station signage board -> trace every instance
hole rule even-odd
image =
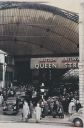
[[[54,69],[54,68],[58,69],[73,68],[78,68],[79,59],[80,58],[76,56],[74,57],[52,57],[38,58],[31,58],[30,67],[32,69],[45,69],[43,68],[48,69]]]

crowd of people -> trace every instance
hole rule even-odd
[[[34,88],[31,88],[27,89],[29,88],[26,89],[23,85],[19,91],[24,90],[25,94],[29,97],[26,99],[24,99],[22,111],[22,117],[23,121],[26,121],[34,116],[32,115],[35,114],[36,123],[37,122],[39,122],[41,118],[45,118],[47,116],[52,116],[54,118],[64,118],[65,113],[66,115],[70,115],[76,112],[82,107],[78,99],[79,99],[78,96],[78,91],[72,92],[67,92],[66,88],[65,87],[63,91],[61,95],[61,92],[60,95],[56,96],[49,97],[48,95],[46,98],[45,94],[43,97],[38,98],[38,93],[36,89],[34,91]],[[15,88],[11,87],[9,89],[5,91],[4,89],[1,93],[0,91],[0,105],[2,105],[4,100],[5,100],[5,98],[12,95],[13,97],[16,93]]]
[[[22,115],[23,119],[23,120],[27,121],[30,117],[31,119],[34,112],[35,114],[36,122],[39,122],[41,118],[45,118],[47,116],[52,116],[54,118],[64,118],[65,113],[66,114],[71,115],[78,111],[82,106],[81,105],[78,99],[77,101],[75,98],[71,99],[70,103],[69,101],[68,103],[67,110],[67,114],[64,108],[65,106],[64,107],[63,103],[62,99],[61,99],[57,97],[56,97],[51,98],[50,96],[47,100],[43,99],[40,100],[37,104],[37,106],[34,106],[32,102],[29,103],[29,105],[27,101],[24,101],[23,108],[23,112],[22,110],[23,114],[22,113],[23,117]]]

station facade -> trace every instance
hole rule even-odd
[[[32,82],[38,84],[44,82],[47,86],[53,82],[54,85],[58,84],[64,84],[60,81],[62,80],[62,75],[71,69],[78,69],[79,55],[79,31],[78,24],[79,16],[75,13],[55,7],[39,3],[16,2],[15,2],[2,2],[4,3],[0,3],[0,47],[1,49],[9,54],[14,57],[14,61],[13,66],[15,67],[9,70],[14,70],[14,77],[11,81],[15,80],[19,82],[28,83]],[[77,83],[78,85],[78,81],[77,79]]]

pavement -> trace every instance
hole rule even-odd
[[[63,119],[56,118],[48,117],[44,117],[46,118],[42,118],[40,121],[40,123],[59,123],[63,124],[61,123],[65,124],[69,124],[71,122],[69,122],[67,117],[66,117]],[[23,122],[21,116],[17,116],[19,115],[15,116],[9,116],[11,115],[7,116],[9,115],[3,115],[1,116],[0,117],[0,123],[3,122]],[[30,118],[28,122],[31,123],[35,123],[35,118],[31,118],[31,120]]]
[[[66,126],[61,124],[57,125],[59,124],[52,125],[54,124],[45,124],[37,123],[39,124],[35,123],[0,123],[0,128],[74,128],[71,126]]]
[[[45,117],[45,118],[41,120],[41,122],[45,122],[48,123],[46,122],[51,123],[55,123],[66,124],[70,124],[69,120],[68,122],[69,118],[70,117],[66,116],[62,119],[56,118],[52,118],[52,116],[50,117]]]
[[[52,116],[48,116],[46,117],[41,119],[40,122],[41,123],[56,123],[65,124],[69,124],[71,122],[68,121],[69,117],[67,116],[66,115],[63,119],[57,118],[52,118]],[[35,122],[35,118],[33,118],[28,121],[30,122]]]
[[[0,123],[19,123],[23,122],[22,119],[22,115],[21,114],[22,110],[21,109],[17,115],[3,115],[2,109],[0,112]],[[45,124],[43,123],[47,124],[51,123],[52,124],[63,124],[68,125],[70,124],[69,120],[68,122],[69,116],[65,115],[64,118],[60,119],[62,118],[53,118],[52,116],[48,116],[46,117],[41,119],[40,122],[40,123]],[[33,118],[29,119],[28,123],[35,123],[35,117],[33,113]]]
[[[40,123],[47,123],[60,124],[66,124],[66,125],[71,123],[68,121],[68,117],[66,116],[65,115],[64,119],[54,118],[51,117],[53,116],[47,116],[49,117],[42,118],[40,121]],[[12,123],[10,122],[15,123],[19,123],[23,122],[21,115],[14,116],[10,115],[0,115],[0,123],[10,123],[8,122]],[[32,119],[29,119],[28,123],[35,123],[35,121],[36,123],[35,118],[30,118]]]

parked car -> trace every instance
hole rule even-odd
[[[70,116],[69,121],[72,122],[75,127],[83,127],[83,108],[79,109],[79,111],[75,113]]]
[[[23,101],[24,103],[25,96],[20,95],[18,98],[18,103],[20,108],[24,107],[23,106]]]
[[[28,97],[29,96],[23,95],[19,95],[18,98],[18,102],[19,108],[22,108],[23,107],[23,103],[25,99],[29,102]]]
[[[16,97],[10,97],[4,102],[3,107],[3,114],[17,114],[19,110],[17,99]]]

